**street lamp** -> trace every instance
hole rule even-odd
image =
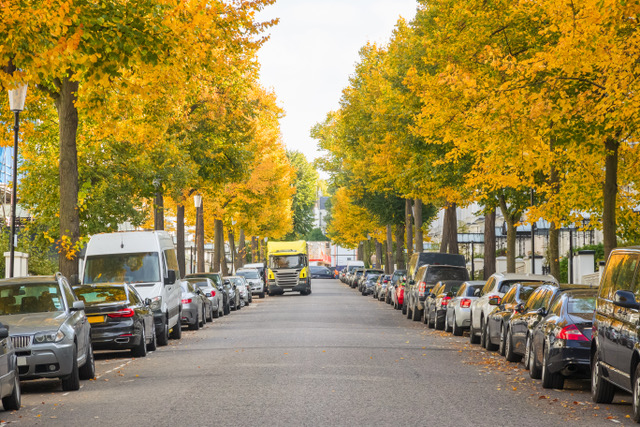
[[[198,272],[204,272],[204,243],[203,216],[202,197],[199,193],[194,196],[194,204],[196,208],[196,222],[195,233],[196,255],[196,267]]]
[[[18,157],[19,120],[19,113],[24,110],[27,90],[27,84],[23,84],[14,89],[8,91],[9,95],[10,110],[14,113],[14,143],[12,191],[11,227],[10,240],[10,255],[9,278],[14,278],[14,262],[15,248],[17,245],[17,237],[15,233],[16,220],[17,194],[17,179]]]

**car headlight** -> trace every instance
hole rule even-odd
[[[153,298],[152,297],[150,306],[151,310],[156,311],[160,310],[161,308],[162,302],[162,298],[161,296],[157,296]]]
[[[34,338],[35,343],[44,343],[59,342],[65,338],[65,334],[59,330],[54,332],[37,333]]]

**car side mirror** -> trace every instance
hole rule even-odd
[[[176,271],[174,270],[169,270],[171,269],[167,270],[167,277],[164,278],[164,284],[166,285],[170,285],[175,284],[176,280]]]
[[[514,309],[515,309],[516,312],[521,313],[523,312],[524,306],[522,303],[520,303],[516,305]]]
[[[9,331],[7,327],[4,327],[0,328],[0,339],[5,339],[5,338],[9,337]]]
[[[488,304],[492,306],[499,306],[500,304],[500,299],[496,297],[494,297],[489,299]]]
[[[83,310],[85,309],[85,305],[83,301],[73,301],[71,308],[71,311],[78,311]]]
[[[628,308],[637,310],[640,309],[640,304],[636,301],[634,293],[629,291],[621,290],[615,291],[613,302],[614,305],[624,308]]]

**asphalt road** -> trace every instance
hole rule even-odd
[[[312,295],[302,296],[295,294],[256,299],[252,305],[216,320],[197,332],[185,331],[181,341],[175,341],[142,359],[131,359],[127,353],[97,353],[97,379],[83,382],[80,392],[62,392],[58,381],[46,380],[23,382],[23,406],[20,411],[0,413],[1,425],[94,426],[120,425],[155,426],[267,425],[271,426],[474,425],[556,426],[560,424],[586,426],[622,424],[630,425],[630,396],[619,396],[613,405],[595,405],[590,402],[587,381],[568,381],[566,391],[543,390],[539,381],[531,380],[521,364],[508,363],[498,356],[468,344],[468,337],[456,337],[426,328],[422,323],[410,321],[388,305],[363,296],[336,280],[314,280]]]

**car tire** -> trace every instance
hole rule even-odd
[[[474,314],[470,313],[470,320],[471,318],[470,327],[470,343],[473,344],[478,344],[480,341],[480,336],[479,338],[476,334],[476,331],[473,326],[473,315]]]
[[[200,327],[204,327],[206,324],[206,316],[205,307],[203,307],[202,314],[201,318]]]
[[[157,333],[157,344],[160,346],[164,346],[168,345],[169,336],[169,332],[168,321],[167,317],[165,315],[162,329],[158,335]],[[178,323],[180,323],[180,319],[179,318]]]
[[[632,391],[633,395],[632,406],[632,418],[636,423],[640,423],[640,364],[636,366],[635,373],[633,379],[633,384]]]
[[[533,339],[529,339],[530,343],[529,358],[529,374],[532,379],[541,379],[542,372],[540,367],[536,361],[535,352],[535,348],[533,343]]]
[[[404,300],[402,306],[402,314],[405,315],[407,311],[407,307],[406,300]]]
[[[62,382],[62,387],[63,391],[75,391],[80,388],[79,377],[79,370],[77,362],[77,346],[74,342],[72,353],[72,359],[73,357],[72,365],[72,370],[70,374],[66,376],[61,378]]]
[[[11,395],[2,398],[2,403],[5,411],[19,410],[21,405],[21,391],[20,387],[19,374],[17,368],[15,372],[13,391],[12,391]]]
[[[559,373],[553,373],[549,372],[548,367],[548,350],[543,348],[543,359],[542,363],[541,372],[542,387],[549,389],[563,389],[564,383],[564,376]]]
[[[146,333],[143,326],[140,342],[137,346],[131,349],[132,356],[137,358],[141,358],[146,357],[147,353],[146,337]]]
[[[229,315],[231,310],[230,307],[230,303],[228,302],[225,306],[224,304],[223,313],[225,315]]]
[[[181,339],[182,335],[181,312],[180,310],[178,317],[178,320],[172,331],[171,335],[171,339],[177,340]]]
[[[261,299],[265,298],[265,292],[260,292],[259,294],[259,298]]]
[[[429,319],[429,308],[425,306],[424,312],[424,316],[422,318],[424,324],[428,325]]]
[[[522,356],[518,355],[517,354],[513,352],[513,345],[511,333],[510,329],[507,329],[507,331],[505,341],[505,357],[507,361],[512,362],[519,362],[522,358]]]
[[[149,344],[147,346],[147,351],[155,351],[157,348],[157,340],[155,330],[155,326],[154,324],[154,329],[152,332],[151,336],[151,340]]]
[[[531,340],[529,335],[527,335],[525,342],[525,351],[523,359],[524,369],[529,370],[531,363]]]
[[[445,326],[445,322],[444,319],[440,320],[438,319],[438,315],[437,311],[433,314],[435,314],[434,319],[435,329],[438,330],[444,330]]]
[[[485,329],[484,333],[485,337],[485,348],[489,351],[495,351],[498,349],[498,345],[492,343],[490,338],[488,322],[486,322],[484,329]]]
[[[216,310],[212,310],[212,322],[214,318],[215,319],[219,318],[221,313],[218,307]]]
[[[591,396],[594,403],[603,403],[607,404],[612,402],[615,395],[616,390],[615,386],[604,379],[601,373],[599,363],[599,357],[597,348],[592,358],[591,373]]]
[[[445,320],[444,331],[450,333],[452,329],[450,324],[449,323],[448,316],[445,312]]]
[[[416,305],[413,310],[412,313],[412,320],[415,321],[421,321],[424,313],[424,308],[423,310],[419,310]]]
[[[486,329],[484,318],[481,318],[480,327],[480,347],[486,349],[487,340]]]
[[[506,330],[504,324],[501,326],[500,335],[500,341],[498,347],[498,352],[501,356],[505,356],[505,350],[506,334]]]
[[[197,314],[196,315],[196,319],[195,319],[193,324],[189,325],[189,328],[196,331],[200,329],[199,313]]]
[[[463,334],[463,329],[457,325],[456,317],[454,311],[454,314],[452,324],[452,332],[454,336],[462,336]]]
[[[90,380],[95,378],[95,361],[92,346],[90,342],[88,345],[85,364],[79,368],[79,378],[82,380]]]
[[[407,319],[411,319],[412,317],[412,309],[407,302],[406,313],[406,317]]]

